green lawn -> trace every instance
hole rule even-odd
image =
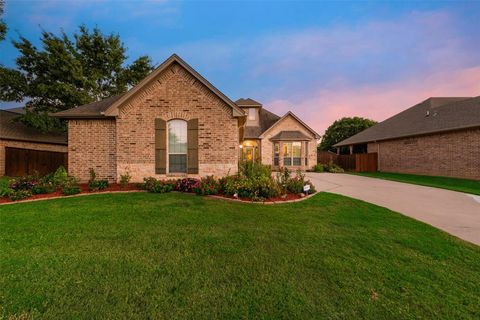
[[[480,195],[480,181],[476,180],[463,179],[446,177],[417,175],[397,173],[379,172],[365,172],[361,173],[350,173],[353,174],[370,177],[403,182],[420,185],[440,188],[472,194]]]
[[[305,318],[360,319],[462,319],[480,318],[480,247],[469,244],[424,224],[377,206],[337,195],[322,193],[302,202],[280,205],[243,204],[177,193],[165,194],[132,193],[100,195],[0,206],[0,318],[13,315],[33,318],[82,319],[104,318],[115,319],[200,319],[277,318],[292,319]]]

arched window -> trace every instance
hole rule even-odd
[[[168,122],[168,168],[169,173],[187,173],[187,122],[183,120],[172,120]]]

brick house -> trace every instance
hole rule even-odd
[[[60,165],[66,166],[67,140],[67,135],[64,133],[43,133],[14,120],[25,112],[24,107],[0,110],[0,175],[16,176],[32,174],[36,173],[45,174],[55,170]]]
[[[480,179],[480,97],[434,97],[426,100],[335,145],[336,148],[347,147],[351,150],[358,149],[366,149],[370,153],[378,153],[378,171],[444,176],[476,179]]]
[[[316,141],[320,136],[292,113],[280,117],[263,108],[261,104],[251,99],[240,99],[235,103],[217,89],[178,56],[174,54],[138,84],[126,93],[57,113],[54,115],[68,121],[68,161],[69,173],[85,182],[89,177],[89,168],[94,168],[98,176],[113,181],[119,180],[120,176],[128,172],[132,177],[132,181],[142,181],[143,177],[174,178],[189,176],[196,177],[208,175],[222,176],[237,173],[239,160],[256,161],[276,167],[283,166],[304,170],[316,164]]]

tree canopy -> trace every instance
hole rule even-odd
[[[96,26],[92,31],[83,25],[70,37],[63,31],[58,35],[45,31],[41,33],[41,49],[37,48],[32,42],[22,36],[11,42],[20,53],[16,60],[16,68],[7,68],[0,65],[0,100],[9,101],[26,102],[27,113],[20,121],[43,131],[49,131],[60,126],[60,122],[47,114],[64,110],[122,93],[145,77],[153,68],[151,59],[147,56],[142,56],[127,65],[126,49],[118,34],[112,34],[104,35]]]
[[[325,151],[334,151],[333,145],[346,139],[372,126],[377,123],[376,121],[360,117],[354,117],[352,118],[346,117],[336,120],[336,121],[328,127],[323,136],[319,148]]]
[[[5,0],[0,0],[0,41],[4,40],[6,36],[7,30],[7,26],[2,17],[4,13]]]

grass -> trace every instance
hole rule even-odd
[[[168,318],[172,319],[307,318],[358,319],[455,319],[480,317],[480,248],[460,240],[427,225],[374,205],[333,194],[321,193],[303,202],[267,206],[237,203],[177,193],[167,194],[129,193],[97,195],[0,206],[0,317],[83,319],[101,318],[120,319]]]
[[[5,176],[0,176],[0,189],[2,189],[8,187],[10,178]]]
[[[467,193],[480,195],[480,181],[474,180],[456,178],[435,176],[430,176],[398,173],[378,172],[365,172],[361,173],[351,173],[351,174],[396,181],[420,185],[434,187]]]

